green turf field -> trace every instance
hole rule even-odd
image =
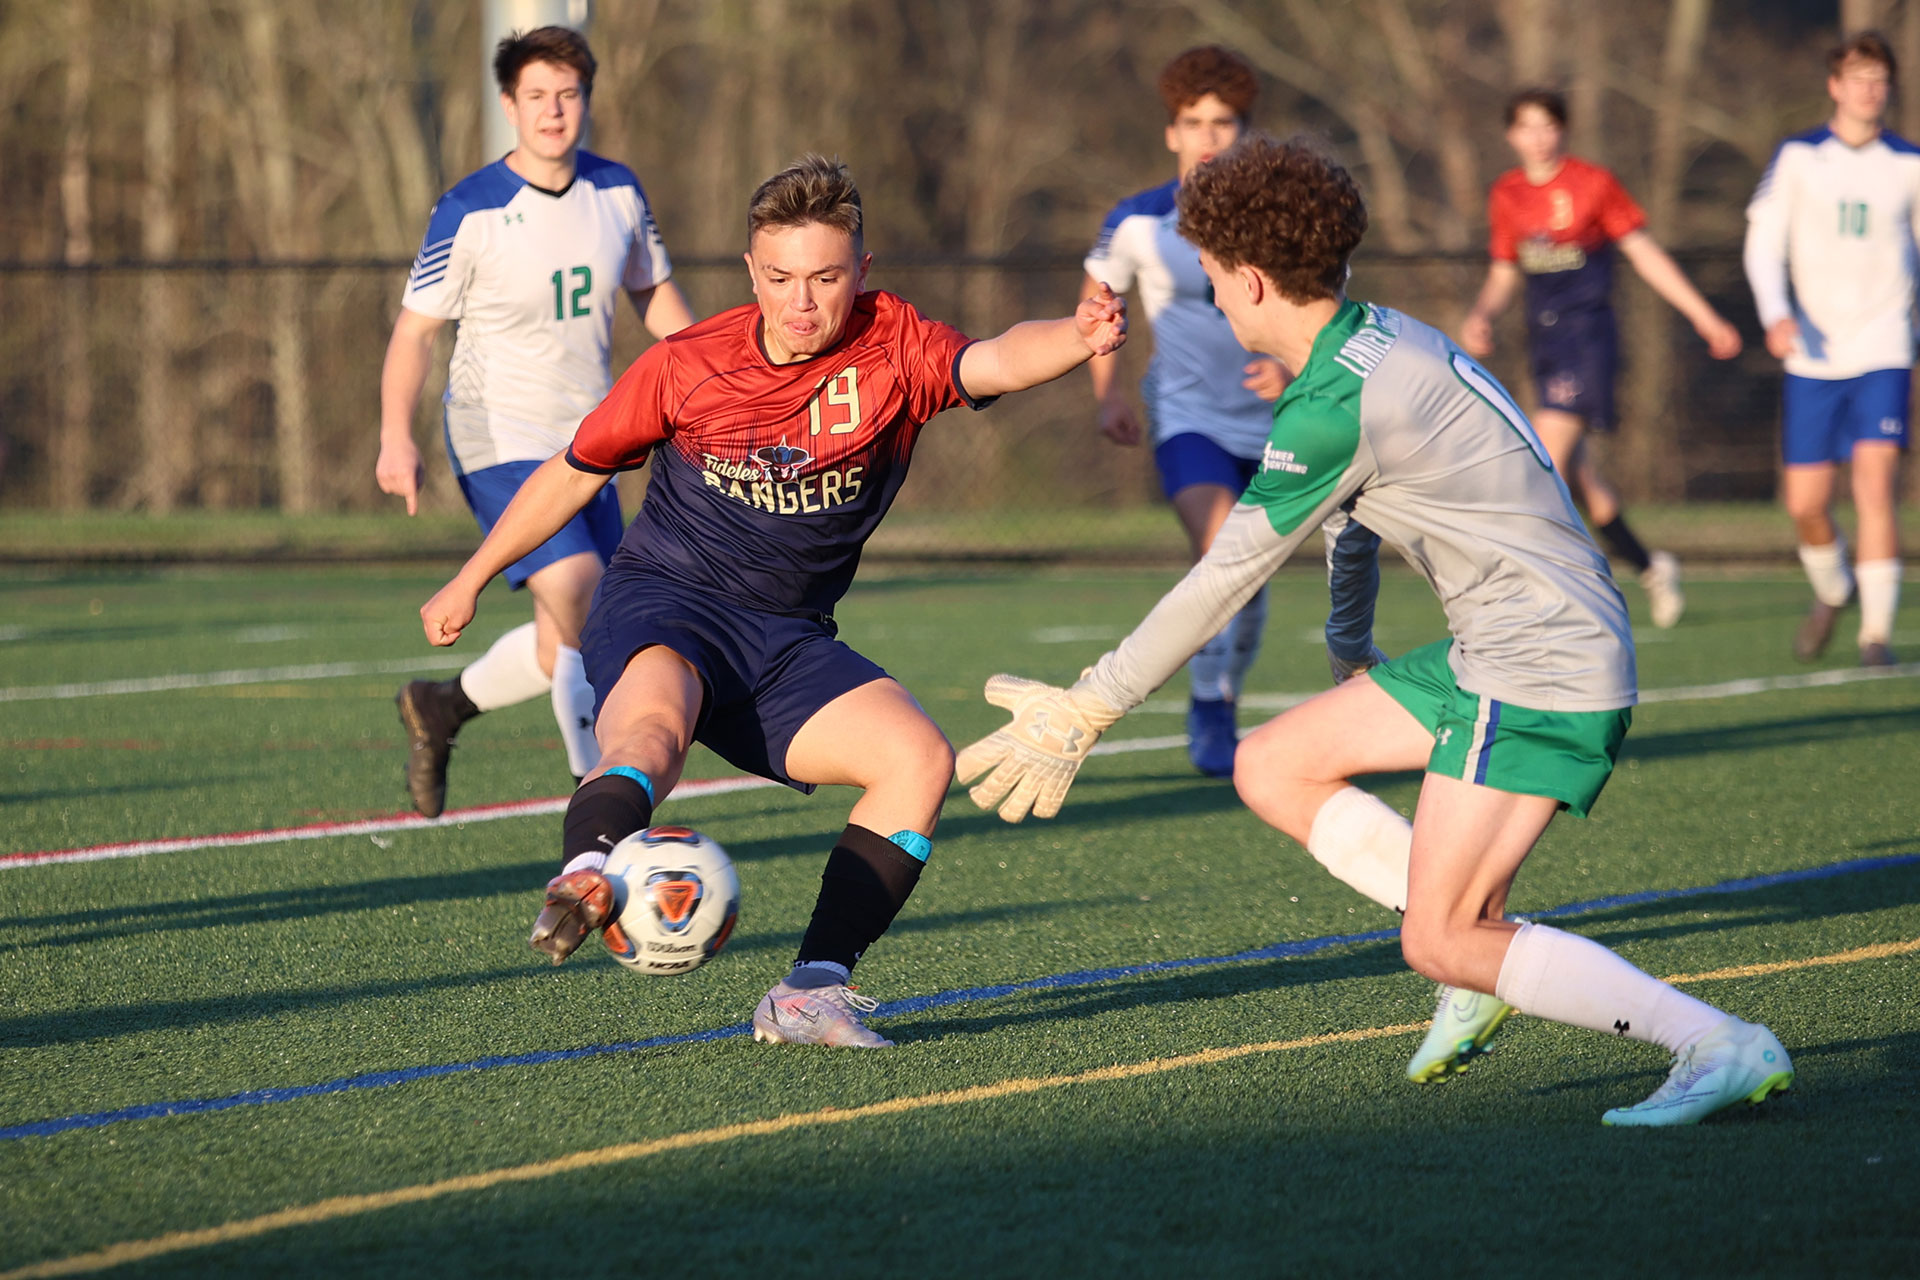
[[[1649,1093],[1667,1065],[1657,1049],[1520,1018],[1464,1079],[1421,1089],[1400,1078],[1432,999],[1388,938],[1306,945],[1394,925],[1239,807],[1228,784],[1196,778],[1178,747],[1117,752],[1089,763],[1058,821],[1007,827],[954,792],[921,890],[858,974],[899,1050],[872,1054],[758,1046],[737,1032],[796,944],[849,797],[768,789],[667,801],[661,817],[701,827],[729,847],[743,880],[742,924],[725,956],[683,979],[639,979],[590,947],[553,970],[523,940],[557,856],[559,818],[541,815],[0,870],[0,1274],[267,1274],[1102,1275],[1539,1274],[1912,1275],[1920,1230],[1920,670],[1854,681],[1844,633],[1820,685],[1787,656],[1806,586],[1785,569],[1693,576],[1682,627],[1642,636],[1640,709],[1621,766],[1591,821],[1557,823],[1520,877],[1510,906],[1520,914],[1660,890],[1557,920],[1781,1035],[1800,1069],[1793,1091],[1686,1131],[1607,1130],[1599,1112]],[[497,587],[453,657],[426,648],[413,612],[438,582],[427,570],[358,568],[8,571],[0,579],[0,855],[379,818],[404,805],[392,691],[412,671],[472,657],[526,608]],[[1171,572],[872,576],[841,608],[843,635],[904,679],[958,743],[998,723],[977,690],[996,669],[1067,681],[1141,615]],[[451,809],[560,795],[568,779],[548,710],[535,703],[469,725],[454,756]],[[1324,686],[1317,575],[1282,576],[1250,702]],[[1388,574],[1378,638],[1394,652],[1439,636],[1439,609],[1411,575]],[[1114,729],[1111,744],[1180,733],[1177,686]],[[1394,804],[1411,804],[1413,778],[1378,780]],[[697,751],[689,779],[730,772]],[[1920,658],[1913,622],[1894,647]]]

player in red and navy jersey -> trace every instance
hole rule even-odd
[[[1493,324],[1524,283],[1531,362],[1539,405],[1532,422],[1588,516],[1613,553],[1633,566],[1648,594],[1652,621],[1661,628],[1675,626],[1684,610],[1678,563],[1666,552],[1648,552],[1624,520],[1618,496],[1584,447],[1584,431],[1610,432],[1616,423],[1613,395],[1618,343],[1611,303],[1613,250],[1616,246],[1651,288],[1689,319],[1716,359],[1730,359],[1741,351],[1740,334],[1703,297],[1668,254],[1645,231],[1645,215],[1609,170],[1564,153],[1567,107],[1560,93],[1532,88],[1516,94],[1506,107],[1507,140],[1522,164],[1496,180],[1488,198],[1491,268],[1459,335],[1464,350],[1483,358],[1493,349]]]
[[[918,881],[953,770],[953,748],[905,689],[837,638],[831,611],[851,582],[863,545],[899,491],[921,426],[940,412],[1052,380],[1125,341],[1125,303],[1104,288],[1063,319],[1025,323],[976,343],[887,292],[866,292],[860,197],[843,165],[810,155],[762,184],[749,204],[747,261],[757,302],[728,310],[649,348],[581,425],[569,450],[536,470],[463,570],[421,610],[429,640],[443,646],[458,639],[486,582],[586,506],[612,473],[654,459],[648,495],[604,577],[581,637],[586,671],[595,691],[601,763],[572,797],[564,824],[564,870],[551,882],[530,943],[560,962],[611,915],[612,890],[601,869],[615,843],[648,825],[697,739],[739,768],[808,792],[825,783],[862,791],[832,853],[793,970],[761,1000],[752,1020],[758,1040],[885,1048],[889,1043],[860,1019],[874,1005],[846,986],[855,961],[884,933]],[[610,930],[609,946],[631,945]]]

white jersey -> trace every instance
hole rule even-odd
[[[460,475],[514,461],[544,461],[568,446],[581,419],[602,400],[610,388],[609,353],[615,304],[621,290],[644,290],[667,280],[671,266],[638,180],[627,167],[581,151],[574,181],[559,194],[536,187],[498,160],[457,183],[435,206],[401,303],[418,314],[460,321],[444,399],[447,448]]]
[[[1154,350],[1143,386],[1155,445],[1176,434],[1199,433],[1238,458],[1259,458],[1271,422],[1272,404],[1243,387],[1244,367],[1253,357],[1235,339],[1227,319],[1214,303],[1211,284],[1199,262],[1198,249],[1177,234],[1176,180],[1121,201],[1108,216],[1084,267],[1090,278],[1108,283],[1116,293],[1135,293],[1153,330]]]
[[[1744,263],[1763,327],[1790,317],[1799,322],[1800,338],[1784,365],[1789,374],[1818,379],[1847,379],[1872,371],[1910,367],[1914,360],[1913,310],[1916,284],[1916,228],[1920,226],[1920,147],[1886,131],[1862,147],[1850,147],[1824,126],[1782,142],[1749,204]]]

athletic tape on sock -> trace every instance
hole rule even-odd
[[[920,833],[910,830],[901,830],[888,837],[889,841],[923,864],[928,861],[932,846],[930,838]]]
[[[627,778],[637,783],[644,790],[651,805],[658,805],[654,783],[645,772],[626,766],[614,766],[606,771],[605,776],[617,776]]]

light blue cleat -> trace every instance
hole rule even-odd
[[[1791,1086],[1795,1073],[1786,1050],[1768,1028],[1730,1017],[1675,1056],[1668,1079],[1641,1104],[1606,1111],[1602,1123],[1611,1126],[1677,1126],[1697,1123],[1710,1115],[1743,1100],[1755,1104]]]
[[[1493,1036],[1514,1010],[1496,997],[1442,984],[1431,1028],[1406,1069],[1409,1080],[1420,1084],[1442,1082],[1465,1070],[1474,1058],[1486,1053]]]

